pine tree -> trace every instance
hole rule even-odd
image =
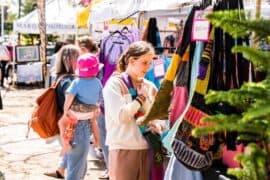
[[[266,72],[266,78],[259,82],[247,82],[242,85],[240,89],[234,89],[227,91],[210,91],[205,97],[207,104],[225,102],[241,111],[243,113],[237,114],[231,114],[227,115],[223,114],[214,115],[204,119],[202,121],[214,122],[216,125],[206,128],[198,128],[193,131],[194,136],[211,131],[217,132],[232,131],[237,131],[238,135],[237,140],[241,141],[248,142],[246,148],[248,151],[237,156],[237,160],[241,163],[241,168],[228,169],[228,173],[233,175],[240,179],[248,179],[261,180],[269,178],[270,154],[270,80],[270,52],[260,50],[259,47],[235,46],[232,50],[233,53],[241,53],[254,64],[257,70]],[[213,26],[221,28],[235,38],[247,36],[255,33],[256,41],[268,40],[267,38],[270,34],[270,21],[262,19],[252,19],[243,12],[235,11],[231,11],[215,12],[208,15],[207,17],[213,25]]]

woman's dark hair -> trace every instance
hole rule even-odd
[[[132,57],[135,59],[137,59],[141,56],[146,54],[151,51],[154,53],[154,50],[151,44],[144,41],[138,41],[133,43],[132,43],[129,47],[121,56],[118,61],[117,68],[118,71],[121,72],[125,71],[129,62],[129,58]]]
[[[155,48],[157,45],[157,31],[159,31],[158,29],[157,22],[156,18],[150,18],[148,24],[147,28],[148,28],[147,38],[147,42],[150,42]]]
[[[56,42],[54,49],[54,53],[57,53],[61,48],[61,47],[65,45],[65,43],[61,41],[57,41],[59,42]]]
[[[91,37],[87,36],[82,36],[84,37],[80,37],[77,42],[79,47],[83,47],[89,50],[90,53],[97,53],[98,51],[98,46]]]

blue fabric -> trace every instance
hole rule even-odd
[[[78,78],[74,80],[73,80],[71,84],[66,91],[66,93],[68,93],[72,94],[80,101],[86,104],[96,104],[101,102],[102,100],[102,85],[99,79],[97,78],[88,79],[86,78]]]
[[[165,77],[161,77],[155,78],[154,72],[153,61],[152,63],[149,70],[148,71],[145,76],[146,79],[154,83],[157,88],[159,89],[161,84],[161,80]],[[164,57],[160,57],[164,59],[164,64],[165,72],[166,72],[171,62],[172,58],[165,57],[163,58]]]
[[[197,42],[196,45],[195,53],[194,54],[191,72],[190,89],[189,97],[191,97],[195,90],[195,85],[196,81],[199,71],[199,63],[201,59],[204,47],[204,43],[202,42]],[[190,99],[191,101],[191,98]]]
[[[157,41],[156,47],[162,47],[160,35],[159,31],[157,31],[156,34],[156,41],[157,39],[156,43]]]
[[[193,171],[188,169],[177,160],[174,155],[170,158],[170,160],[166,170],[164,180],[203,180],[203,178],[200,172],[201,171]]]
[[[57,95],[57,99],[58,107],[61,111],[62,112],[63,112],[63,108],[65,99],[65,92],[66,90],[70,85],[74,78],[74,77],[70,75],[71,76],[67,76],[63,78],[59,84],[56,89]],[[67,155],[65,154],[60,161],[59,166],[59,167],[63,168],[67,168]],[[62,146],[62,142],[60,141],[61,146]],[[57,80],[59,77],[58,75]]]
[[[84,121],[78,121],[78,123],[75,130],[74,136],[72,142],[72,148],[67,154],[68,165],[67,168],[67,180],[78,180],[83,179],[86,173],[87,165],[87,156],[89,151],[90,141],[90,122],[86,120],[82,120]]]
[[[108,159],[109,151],[108,147],[105,143],[106,137],[106,133],[107,135],[106,129],[105,118],[103,113],[100,113],[100,114],[97,121],[99,130],[100,138],[100,145],[103,153],[104,159],[106,166],[107,169],[108,167]]]
[[[186,107],[188,107],[188,103],[189,105],[191,100],[195,89],[195,85],[197,77],[199,66],[199,64],[203,50],[204,44],[203,42],[197,42],[192,63],[191,76],[190,84],[189,99]],[[163,143],[167,150],[172,153],[171,144],[177,130],[183,117],[182,117],[185,113],[186,109],[185,109],[181,116],[178,119],[174,125],[170,130],[166,136],[166,137],[163,138]]]
[[[70,85],[72,82],[74,78],[74,77],[70,75],[65,77],[64,77],[58,85],[56,89],[57,97],[57,101],[58,107],[61,112],[63,112],[64,103],[65,99],[65,93],[67,89]],[[60,75],[59,75],[56,80],[58,79]]]
[[[181,116],[178,119],[174,125],[170,130],[163,140],[164,147],[172,154],[172,157],[171,157],[165,173],[165,177],[164,180],[202,180],[201,172],[197,171],[193,171],[189,170],[184,166],[176,159],[174,155],[171,147],[171,143],[180,124],[183,117],[182,117],[185,113],[186,109],[185,109]],[[203,50],[204,44],[203,42],[197,42],[195,51],[192,63],[191,75],[190,88],[188,104],[190,104],[191,99],[195,89],[195,86],[199,68],[199,64]]]
[[[67,154],[65,154],[62,158],[60,162],[59,167],[62,168],[66,169],[67,167]]]

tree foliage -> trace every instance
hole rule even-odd
[[[266,72],[267,75],[265,79],[259,82],[245,82],[240,89],[234,89],[227,91],[210,91],[205,97],[207,104],[216,103],[226,103],[237,108],[242,113],[236,114],[231,114],[227,115],[223,114],[214,115],[202,120],[216,123],[213,127],[198,128],[193,131],[194,136],[212,131],[218,132],[229,131],[238,131],[238,140],[241,141],[247,142],[246,152],[237,156],[237,160],[241,163],[241,168],[229,169],[227,173],[234,175],[240,179],[252,179],[256,180],[267,179],[270,163],[270,154],[268,146],[270,142],[270,52],[262,51],[256,47],[236,46],[232,49],[232,53],[241,53],[255,65],[258,70]],[[255,32],[257,40],[266,40],[270,34],[270,21],[262,19],[252,19],[237,10],[238,11],[229,11],[215,12],[207,16],[213,25],[221,28],[235,38],[247,36]]]

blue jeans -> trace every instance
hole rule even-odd
[[[67,154],[67,180],[78,180],[83,179],[86,173],[87,167],[87,156],[89,151],[90,141],[90,124],[88,120],[84,120],[82,121],[78,121],[78,123],[76,127],[73,139],[72,148]]]
[[[63,168],[66,169],[67,167],[67,154],[65,154],[62,158],[59,165],[59,168]]]
[[[169,163],[166,170],[164,180],[201,180],[203,179],[201,174],[200,171],[193,171],[188,169],[178,161],[174,155],[172,155],[170,159]]]
[[[109,153],[108,146],[105,145],[106,136],[107,132],[106,134],[105,119],[104,114],[101,112],[99,116],[97,121],[98,123],[99,132],[100,136],[100,145],[103,153],[104,159],[106,166],[107,169],[108,167],[108,155]]]

